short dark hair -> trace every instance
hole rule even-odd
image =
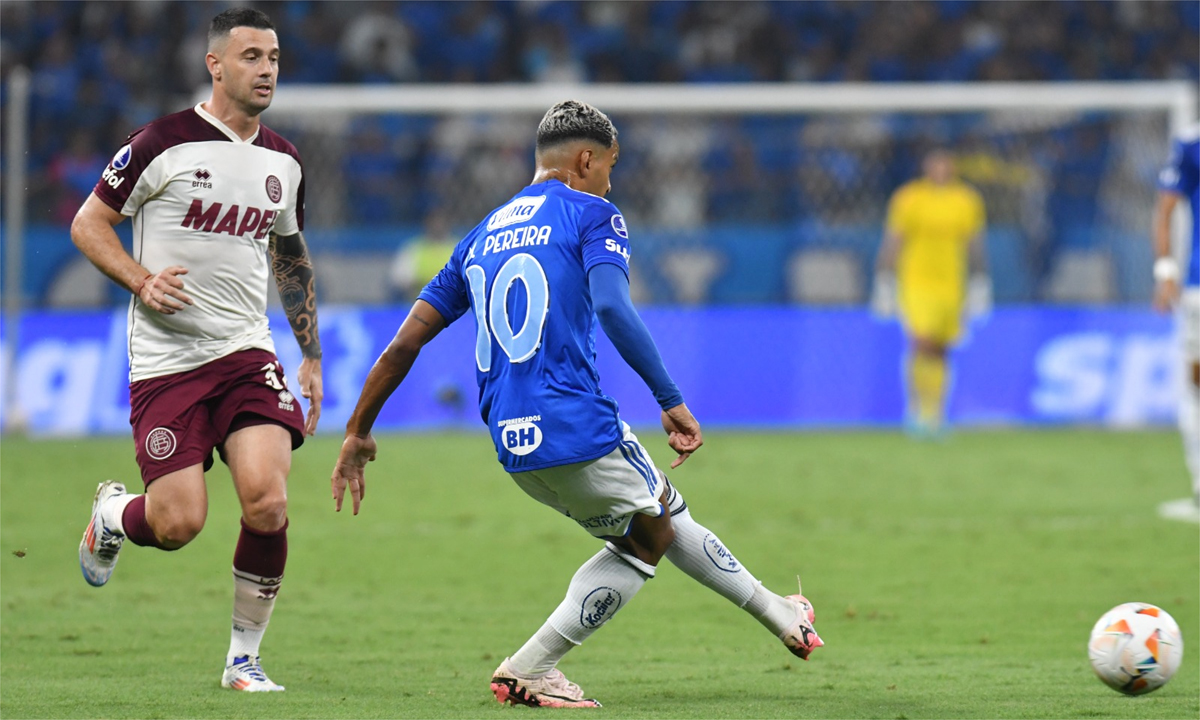
[[[602,112],[589,104],[573,100],[568,100],[556,104],[547,111],[538,126],[536,140],[536,150],[542,150],[572,140],[587,140],[595,142],[607,148],[612,147],[617,137],[617,130],[609,118]]]
[[[210,48],[218,41],[229,36],[233,29],[239,27],[248,27],[274,31],[275,28],[270,19],[265,13],[256,9],[243,7],[227,9],[213,18],[208,33],[208,43]]]

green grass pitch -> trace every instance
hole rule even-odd
[[[664,562],[657,577],[612,622],[564,660],[562,670],[606,707],[581,713],[596,718],[1194,718],[1200,715],[1200,527],[1157,517],[1157,504],[1187,494],[1177,434],[1078,430],[961,432],[940,443],[917,443],[893,433],[744,433],[710,429],[705,448],[671,476],[694,512],[768,586],[786,595],[800,573],[827,646],[806,663],[793,658],[751,618]],[[127,438],[36,442],[6,436],[0,449],[0,715],[6,718],[526,718],[538,712],[497,705],[488,690],[489,673],[536,629],[561,598],[572,573],[599,545],[568,520],[526,498],[501,470],[483,433],[382,436],[361,516],[333,513],[328,478],[339,442],[334,436],[312,440],[295,454],[290,486],[290,564],[263,652],[266,669],[289,690],[281,695],[247,696],[219,688],[231,607],[230,566],[239,512],[223,465],[209,474],[210,510],[207,528],[190,546],[170,554],[126,545],[113,581],[101,590],[86,586],[77,567],[76,550],[97,481],[117,476],[139,490],[131,443]],[[1160,603],[1181,625],[1186,645],[1182,669],[1166,688],[1131,699],[1105,688],[1091,673],[1084,646],[1094,620],[1120,601]],[[671,459],[661,433],[644,430],[641,437],[661,467]]]

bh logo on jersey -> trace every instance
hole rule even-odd
[[[506,450],[515,456],[525,456],[536,450],[541,444],[543,440],[543,434],[540,428],[533,422],[518,422],[520,423],[507,424],[501,429],[502,441]]]
[[[582,604],[580,621],[583,626],[589,628],[597,628],[614,615],[621,605],[622,599],[620,592],[610,587],[600,587],[588,593]]]
[[[715,535],[710,532],[705,536],[704,543],[704,549],[708,557],[719,570],[730,573],[736,573],[740,571],[740,564]]]

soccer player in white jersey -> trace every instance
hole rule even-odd
[[[1165,312],[1178,306],[1181,342],[1184,359],[1184,388],[1179,408],[1178,423],[1182,436],[1186,461],[1192,477],[1192,488],[1196,507],[1200,510],[1200,123],[1190,127],[1173,141],[1170,160],[1159,176],[1159,192],[1154,215],[1153,240],[1156,259],[1152,270],[1156,284],[1154,303],[1158,309]],[[1191,224],[1186,269],[1181,273],[1179,265],[1172,252],[1171,233],[1171,218],[1175,208],[1181,199],[1189,204]]]
[[[383,404],[407,374],[423,345],[467,311],[474,313],[477,330],[475,355],[482,418],[490,429],[500,462],[526,494],[567,516],[606,545],[572,577],[565,599],[527,643],[502,662],[490,681],[498,702],[542,707],[599,707],[556,668],[558,661],[610,619],[653,576],[662,557],[754,616],[796,655],[804,659],[822,643],[813,628],[813,606],[801,595],[782,597],[764,588],[713,533],[693,520],[687,504],[618,415],[616,402],[602,393],[593,361],[597,320],[624,360],[645,380],[662,409],[661,421],[679,466],[702,445],[702,431],[662,363],[657,348],[630,301],[628,280],[629,232],[618,209],[605,199],[619,151],[616,129],[604,114],[589,105],[569,100],[550,108],[538,126],[533,183],[483,220],[456,247],[446,267],[424,288],[398,333],[370,371],[350,421],[332,477],[332,489],[338,511],[349,486],[356,515],[363,497],[365,464],[377,455],[371,428]]]
[[[212,97],[194,107],[159,119],[133,133],[112,160],[74,220],[71,233],[75,244],[101,271],[132,294],[128,316],[131,422],[145,494],[131,495],[119,481],[100,484],[78,555],[85,580],[96,587],[109,581],[124,541],[171,551],[186,545],[202,530],[209,509],[204,474],[212,466],[214,448],[229,467],[242,508],[241,530],[233,560],[234,596],[231,642],[222,679],[223,687],[255,692],[284,690],[264,675],[258,653],[283,578],[287,552],[286,484],[292,453],[317,426],[322,396],[321,361],[312,265],[303,237],[304,177],[296,148],[260,123],[259,116],[271,103],[278,73],[279,46],[270,18],[255,9],[230,9],[216,16],[210,25],[206,60],[212,79]],[[300,392],[310,403],[306,419],[276,357],[266,314],[268,282],[272,273],[303,358],[298,373]],[[127,216],[133,217],[133,254],[125,252],[113,228]]]

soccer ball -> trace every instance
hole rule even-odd
[[[1115,690],[1130,695],[1138,695],[1148,693],[1166,684],[1178,669],[1182,658],[1183,648],[1182,638],[1178,625],[1167,612],[1151,604],[1133,602],[1119,605],[1104,614],[1092,629],[1088,649],[1090,662],[1098,677],[1107,685]]]

